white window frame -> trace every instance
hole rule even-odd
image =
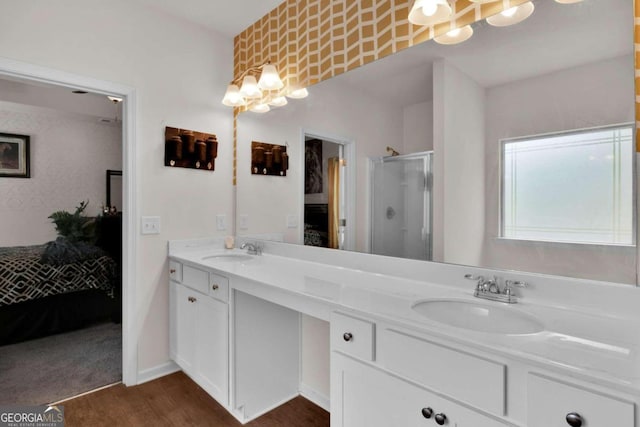
[[[542,243],[557,245],[575,245],[627,247],[636,247],[637,243],[637,213],[638,209],[637,198],[637,176],[636,165],[637,153],[634,148],[632,158],[632,205],[633,209],[632,218],[632,244],[626,244],[583,242],[576,242],[560,240],[525,239],[510,237],[505,237],[504,230],[505,221],[504,216],[505,166],[504,161],[505,145],[509,143],[575,134],[596,132],[600,130],[627,128],[632,129],[632,144],[635,148],[636,138],[636,130],[635,123],[631,122],[623,123],[570,130],[555,132],[551,132],[511,138],[504,138],[499,140],[499,186],[498,209],[498,240],[517,241],[521,242]]]

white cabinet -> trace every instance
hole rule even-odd
[[[207,292],[209,279],[209,272],[184,266],[183,271],[183,285],[173,281],[170,282],[170,356],[183,370],[189,376],[222,405],[227,406],[229,401],[228,343],[229,317],[228,304],[199,291],[201,289]],[[199,289],[198,291],[184,284],[190,283]]]
[[[375,367],[336,352],[331,353],[331,391],[332,395],[331,420],[331,427],[387,427],[391,426],[414,427],[435,426],[440,425],[462,427],[496,427],[513,425],[499,419],[481,414],[396,377]]]
[[[170,356],[187,374],[192,375],[194,370],[196,339],[193,333],[196,327],[196,318],[197,314],[196,305],[197,299],[204,297],[203,295],[175,282],[170,282]]]
[[[634,425],[634,406],[633,402],[623,400],[594,391],[561,382],[535,374],[528,374],[528,406],[527,427],[564,427],[572,425],[588,427],[610,426],[623,427],[630,427]]]
[[[470,355],[397,331],[376,327],[375,323],[369,320],[334,312],[331,319],[331,421],[332,427],[371,427],[440,425],[463,427],[492,427],[514,425],[498,417],[504,413],[504,396],[505,366]],[[498,416],[481,413],[470,408],[461,401],[481,403],[484,411],[495,412]],[[448,398],[428,390],[435,390],[457,399]],[[485,396],[477,398],[476,393]]]

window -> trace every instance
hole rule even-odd
[[[511,239],[617,245],[633,245],[633,202],[633,167],[634,161],[633,138],[633,125],[622,125],[523,138],[502,140],[502,170],[501,237]]]

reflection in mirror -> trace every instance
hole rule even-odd
[[[276,233],[286,242],[303,244],[304,219],[304,132],[334,135],[340,140],[354,141],[355,159],[344,166],[355,178],[355,190],[347,196],[354,206],[353,220],[347,220],[346,229],[354,235],[353,250],[375,252],[382,233],[383,245],[390,249],[402,234],[419,239],[430,256],[413,256],[403,249],[385,254],[481,267],[525,271],[630,284],[636,284],[636,228],[633,138],[634,123],[633,3],[626,0],[594,1],[566,4],[539,0],[532,17],[512,27],[496,28],[481,22],[474,24],[474,37],[462,44],[447,47],[429,41],[310,87],[310,97],[263,115],[243,112],[238,119],[238,170],[237,213],[245,219],[238,222],[238,235]],[[386,195],[388,203],[375,204],[381,179],[385,188],[392,179],[376,176],[376,165],[387,160],[387,146],[404,155],[433,151],[432,168]],[[251,140],[289,145],[291,164],[286,179],[249,175]],[[421,179],[430,193],[407,194]],[[429,206],[428,219],[413,210],[409,204]]]

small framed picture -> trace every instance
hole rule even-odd
[[[0,133],[0,177],[30,178],[30,137],[27,135],[23,135],[4,133]]]

